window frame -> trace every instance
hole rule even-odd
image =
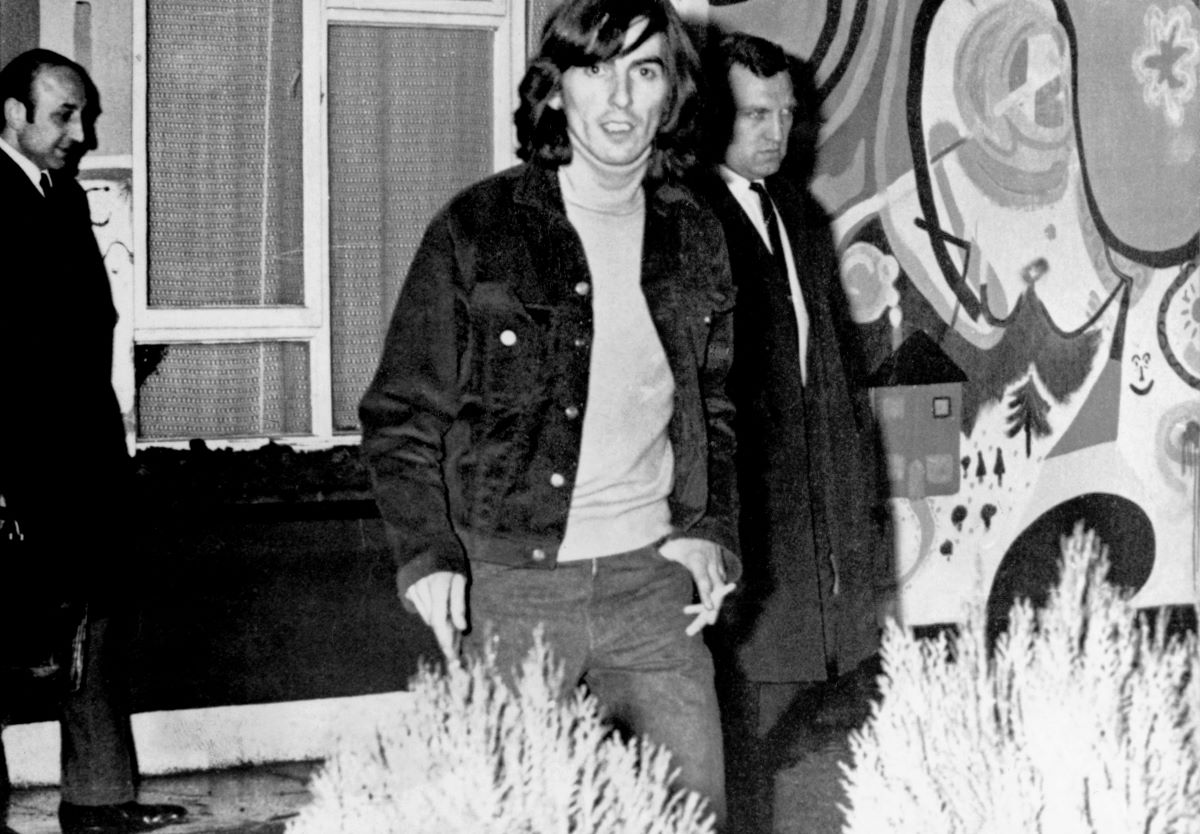
[[[312,449],[359,442],[359,433],[334,433],[329,259],[328,100],[328,45],[330,28],[339,25],[430,27],[482,30],[492,33],[493,123],[492,171],[500,170],[517,162],[513,113],[517,105],[517,86],[525,67],[525,0],[305,0],[302,12],[302,106],[304,278],[304,305],[222,306],[161,308],[149,306],[148,221],[148,57],[146,7],[150,0],[135,0],[133,41],[132,178],[133,249],[133,290],[121,317],[131,322],[123,352],[132,366],[136,344],[225,343],[253,341],[299,341],[308,344],[311,433],[306,435],[202,438],[210,447],[252,448],[271,441]],[[131,446],[185,448],[190,441],[137,438],[134,390],[122,395],[131,412]],[[133,387],[133,373],[121,375],[124,384]]]

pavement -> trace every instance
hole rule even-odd
[[[309,801],[308,782],[319,762],[294,762],[269,764],[218,771],[152,777],[144,780],[139,798],[146,802],[164,802],[182,804],[190,810],[187,821],[162,829],[169,834],[283,834],[288,819]],[[838,763],[849,759],[844,732],[806,739],[794,752],[793,761],[775,774],[772,796],[762,798],[770,807],[769,821],[764,819],[763,834],[839,834],[843,816],[837,805],[843,800]],[[13,795],[7,824],[19,834],[60,834],[57,819],[58,790],[54,787],[17,789]]]
[[[161,829],[168,834],[283,834],[288,820],[309,801],[308,783],[320,762],[293,762],[268,764],[213,771],[144,778],[139,797],[140,801],[181,804],[190,810],[186,821]],[[761,806],[755,823],[736,827],[739,832],[757,831],[763,834],[840,834],[843,814],[838,806],[844,800],[839,764],[849,759],[846,731],[802,728],[792,737],[786,757],[779,764],[771,786],[757,799]],[[14,789],[7,824],[19,834],[60,834],[56,813],[59,798],[57,787]]]
[[[161,829],[172,834],[282,834],[288,819],[309,801],[308,782],[318,762],[294,762],[269,764],[216,771],[152,777],[143,780],[139,796],[142,802],[180,804],[190,809],[186,821]],[[57,787],[13,790],[7,824],[19,834],[59,834],[57,811],[59,796]]]

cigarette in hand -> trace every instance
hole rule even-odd
[[[684,613],[695,615],[695,618],[685,631],[688,636],[693,636],[701,631],[705,626],[714,624],[716,622],[722,601],[736,587],[736,583],[726,583],[713,589],[712,596],[712,608],[707,608],[701,603],[694,603],[687,606],[683,609]]]

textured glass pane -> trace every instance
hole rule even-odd
[[[138,437],[146,440],[307,434],[311,432],[308,347],[306,343],[280,342],[249,342],[245,343],[138,345],[136,357],[139,381],[137,395]]]
[[[465,29],[334,26],[329,35],[329,112],[330,250],[334,427],[341,432],[358,429],[357,404],[378,362],[384,330],[418,241],[431,216],[452,194],[492,171],[492,36],[489,32]]]
[[[301,4],[292,0],[176,0],[147,3],[149,303],[154,306],[179,307],[226,305],[298,305],[303,303],[302,214]]]
[[[539,49],[542,30],[550,13],[558,5],[558,0],[528,0],[527,13],[527,54],[534,55]]]

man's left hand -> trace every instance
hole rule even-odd
[[[690,637],[706,626],[715,623],[722,601],[736,586],[725,581],[725,572],[721,546],[708,540],[689,538],[670,539],[658,548],[664,558],[682,564],[692,574],[700,602],[684,607],[684,613],[694,614],[695,618],[685,631]]]

